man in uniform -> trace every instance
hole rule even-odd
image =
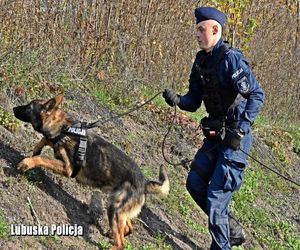
[[[264,94],[242,53],[238,50],[231,47],[222,40],[222,30],[226,20],[226,15],[215,8],[209,7],[200,7],[195,10],[196,24],[196,37],[201,50],[197,54],[191,72],[189,80],[189,91],[184,95],[179,95],[167,88],[162,95],[170,106],[176,105],[183,110],[194,112],[204,103],[208,116],[201,119],[201,125],[205,138],[202,148],[198,150],[191,164],[191,168],[187,178],[186,186],[189,193],[204,212],[209,216],[209,230],[212,237],[211,250],[229,250],[234,245],[240,245],[245,242],[245,233],[242,227],[232,216],[229,212],[229,205],[234,191],[238,190],[242,184],[244,170],[247,163],[246,158],[250,151],[251,145],[251,126],[264,101]]]

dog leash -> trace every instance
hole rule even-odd
[[[122,117],[131,113],[141,108],[152,101],[153,100],[159,95],[163,93],[163,91],[160,91],[151,98],[146,101],[143,103],[139,105],[133,107],[127,111],[123,113],[119,114],[115,116],[113,116],[103,121],[100,120],[100,119],[92,123],[89,124],[88,123],[86,128],[88,129],[98,127],[103,124],[108,122],[108,121]]]
[[[164,137],[162,143],[162,154],[165,161],[169,164],[175,167],[181,165],[187,169],[188,171],[188,167],[185,165],[188,163],[192,161],[193,160],[184,159],[177,163],[174,163],[167,159],[166,155],[165,154],[165,150],[164,152],[166,139],[167,138],[175,122],[175,119],[177,115],[177,109],[175,104],[174,106],[174,115],[172,119],[172,121],[167,130],[167,132]]]
[[[103,121],[100,120],[100,119],[96,121],[85,125],[85,128],[88,129],[98,127],[106,123],[111,120],[119,118],[129,114],[141,108],[152,101],[153,100],[159,95],[163,93],[163,91],[160,91],[151,98],[149,99],[145,102],[140,105],[132,107],[132,108],[125,112],[109,118]],[[187,169],[186,164],[192,161],[193,160],[186,160],[188,159],[182,160],[178,163],[173,163],[167,159],[167,158],[164,151],[166,139],[168,136],[174,124],[175,119],[177,115],[176,106],[175,104],[174,106],[174,116],[173,116],[171,125],[168,128],[167,132],[164,137],[163,139],[162,146],[162,154],[164,159],[167,163],[171,165],[176,166],[182,165],[183,166]]]
[[[87,130],[88,129],[98,127],[103,124],[111,120],[116,119],[129,114],[141,108],[152,101],[153,100],[159,95],[163,93],[163,91],[160,91],[151,98],[140,105],[138,105],[132,108],[125,112],[109,118],[103,121],[102,123],[100,119],[97,121],[86,125]],[[179,166],[181,165],[188,170],[187,163],[191,162],[193,160],[189,159],[184,159],[177,163],[174,163],[167,159],[167,158],[164,151],[166,139],[168,136],[175,122],[175,119],[177,115],[177,112],[176,105],[174,105],[174,117],[173,115],[172,121],[163,139],[162,146],[162,154],[165,161],[169,164],[173,166]],[[300,184],[293,180],[281,174],[277,171],[258,160],[254,157],[246,152],[244,150],[240,149],[243,153],[259,164],[283,179],[292,183],[298,186],[300,186]],[[203,153],[208,153],[218,147],[222,142],[218,143],[208,150],[207,150]]]
[[[162,152],[164,160],[169,164],[173,166],[177,166],[181,165],[188,170],[190,168],[185,165],[193,160],[184,159],[177,163],[173,163],[166,158],[164,150],[165,144],[166,139],[169,134],[171,129],[173,126],[175,122],[176,115],[176,105],[174,105],[174,115],[172,119],[172,122],[169,127],[163,139],[162,148]],[[300,186],[300,183],[297,182],[283,175],[277,171],[268,166],[240,148],[241,152],[243,153],[256,162],[270,171],[274,173],[278,176],[289,182],[294,184],[298,186]],[[223,143],[222,142],[218,143],[211,148],[202,152],[205,153],[203,154],[208,153],[218,147],[218,146]]]
[[[268,166],[255,158],[251,155],[246,152],[242,149],[240,149],[241,151],[242,152],[253,160],[261,165],[270,171],[274,173],[278,176],[289,182],[290,182],[300,187],[300,183],[298,183],[295,181],[283,175],[277,171]]]
[[[177,114],[177,108],[175,104],[174,107],[174,115],[172,119],[172,121],[170,125],[167,130],[167,132],[164,137],[163,139],[162,146],[162,154],[165,161],[169,164],[175,167],[178,166],[182,165],[185,169],[189,170],[190,169],[187,165],[187,163],[192,162],[192,159],[182,159],[180,162],[176,163],[172,162],[169,160],[167,158],[165,154],[165,145],[166,139],[168,136],[172,128],[175,123],[175,121]],[[204,154],[206,154],[210,152],[219,146],[222,142],[215,144],[214,146],[207,150],[203,151]]]

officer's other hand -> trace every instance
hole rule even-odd
[[[164,93],[163,91],[163,96],[165,100],[168,105],[173,107],[174,105],[178,105],[180,101],[180,97],[176,94],[174,90],[170,89],[165,89]]]
[[[231,148],[235,150],[238,150],[240,148],[240,144],[242,139],[244,135],[244,134],[241,130],[237,129],[236,129],[232,131],[227,131],[223,142],[224,145]]]

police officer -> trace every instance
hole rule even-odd
[[[246,164],[246,153],[250,153],[251,143],[251,126],[264,101],[264,94],[242,53],[238,50],[231,47],[223,41],[221,37],[223,27],[226,21],[226,15],[215,8],[209,7],[200,7],[195,9],[196,25],[196,36],[201,50],[197,53],[191,72],[189,80],[189,91],[184,95],[179,95],[167,88],[162,95],[170,106],[176,105],[183,110],[194,112],[204,103],[208,116],[201,119],[201,125],[205,138],[202,148],[198,150],[191,164],[191,168],[187,178],[186,186],[189,193],[204,212],[209,216],[209,230],[212,237],[211,250],[229,250],[234,245],[239,245],[245,242],[245,233],[240,224],[229,214],[229,205],[234,191],[240,189]]]

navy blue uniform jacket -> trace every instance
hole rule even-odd
[[[224,43],[222,39],[220,39],[211,52],[207,53],[204,51],[198,51],[189,79],[189,89],[187,93],[180,97],[180,103],[177,105],[183,110],[194,112],[199,108],[202,102],[201,95],[201,86],[197,65],[200,65],[200,58],[205,56],[206,65],[209,67],[214,67],[217,69],[217,73],[220,85],[231,89],[234,93],[239,94],[243,97],[241,102],[237,105],[229,109],[226,115],[226,123],[237,122],[240,129],[245,132],[246,136],[244,137],[251,137],[251,126],[264,101],[264,94],[262,89],[251,70],[241,51],[231,48],[225,51],[223,60],[220,61],[219,56],[221,47]],[[234,153],[232,149],[225,149],[225,159],[227,155],[232,160],[244,163],[246,162],[245,155],[238,151]],[[251,143],[249,139],[245,138],[241,144],[241,148],[243,148],[247,151],[250,151],[250,145],[242,145]]]

